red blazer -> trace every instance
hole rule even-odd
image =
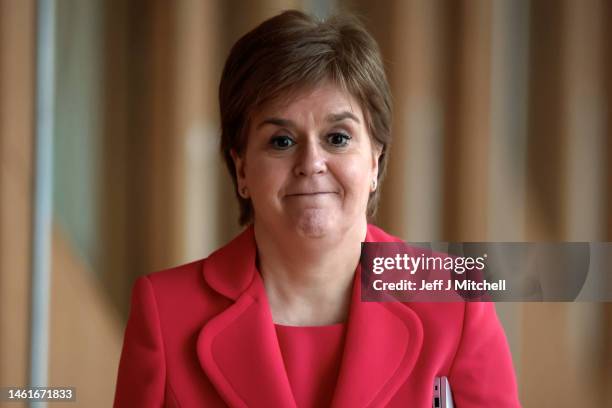
[[[205,259],[139,278],[135,283],[119,368],[114,407],[296,407],[284,366],[263,284],[255,265],[256,249],[252,227]],[[516,382],[506,338],[492,303],[361,303],[358,268],[348,318],[344,353],[332,405],[336,407],[431,407],[434,377],[448,376],[457,407],[519,407]],[[375,226],[369,226],[366,240],[372,242],[398,241]]]

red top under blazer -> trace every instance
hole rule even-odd
[[[119,368],[114,407],[295,407],[262,280],[256,268],[256,249],[253,230],[251,226],[229,243],[205,259],[139,278],[135,283]],[[376,303],[360,301],[359,268],[354,283],[341,366],[332,403],[332,407],[431,407],[433,383],[436,376],[448,376],[456,407],[519,407],[516,382],[506,338],[492,303],[461,302],[449,303]],[[365,239],[370,242],[386,242],[399,240],[370,224]]]

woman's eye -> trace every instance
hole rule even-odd
[[[328,136],[328,142],[332,145],[336,147],[342,147],[348,145],[349,142],[351,138],[349,135],[342,133],[333,133],[329,135]]]
[[[273,148],[277,149],[282,150],[286,149],[294,145],[295,143],[290,137],[286,136],[276,136],[271,139],[270,144],[271,144]]]

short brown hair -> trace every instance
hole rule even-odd
[[[269,101],[307,86],[314,86],[324,80],[331,80],[347,91],[360,103],[372,141],[380,147],[378,182],[379,187],[384,176],[391,139],[391,96],[377,43],[354,16],[334,16],[322,22],[300,11],[290,10],[268,19],[239,39],[231,50],[222,73],[219,90],[219,101],[221,124],[221,150],[234,184],[236,195],[240,204],[240,225],[253,221],[253,208],[250,200],[242,198],[238,191],[236,170],[231,155],[231,150],[241,155],[246,147],[249,118],[254,109]],[[378,187],[369,197],[367,212],[369,218],[376,213],[380,190]]]

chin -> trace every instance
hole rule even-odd
[[[299,234],[305,237],[312,238],[322,238],[333,234],[337,229],[337,223],[334,216],[327,211],[320,209],[310,209],[302,212],[298,218],[297,222],[294,224],[297,229]]]

